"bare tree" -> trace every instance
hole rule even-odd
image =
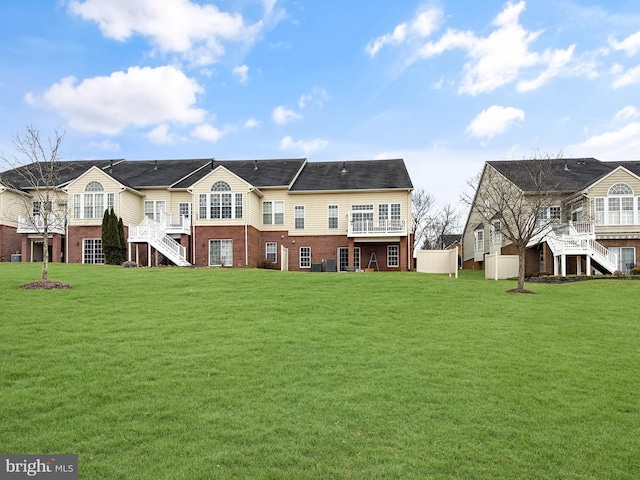
[[[6,186],[18,192],[24,214],[21,218],[35,231],[43,237],[42,281],[48,281],[49,245],[49,236],[55,226],[63,224],[66,218],[66,207],[60,208],[60,204],[65,204],[64,200],[65,196],[58,188],[61,168],[59,152],[65,134],[56,130],[54,138],[42,138],[39,131],[31,126],[27,126],[25,132],[16,134],[13,138],[13,144],[18,154],[8,157],[2,152],[0,159],[12,169],[2,175],[1,182]]]
[[[525,264],[525,254],[528,244],[536,237],[543,234],[556,219],[547,212],[557,202],[556,189],[558,183],[554,179],[558,163],[552,160],[561,158],[535,153],[532,159],[517,161],[487,163],[482,173],[468,182],[473,192],[462,194],[462,201],[470,207],[473,214],[483,222],[501,234],[504,239],[512,243],[518,252],[519,264],[517,292],[524,292]]]
[[[424,249],[443,249],[445,246],[445,236],[451,235],[457,232],[459,228],[460,217],[460,213],[453,208],[450,204],[446,204],[433,214],[435,215],[429,216],[425,230],[423,246]]]
[[[414,237],[414,250],[418,249],[423,244],[427,231],[429,223],[431,210],[433,209],[435,202],[434,197],[423,189],[421,188],[414,191],[412,197],[412,214]]]

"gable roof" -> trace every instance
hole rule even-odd
[[[0,173],[0,183],[6,186],[9,186],[17,190],[26,191],[35,187],[45,187],[46,183],[39,174],[38,169],[39,165],[31,163]],[[94,166],[103,169],[112,164],[116,164],[123,160],[76,160],[72,161],[60,161],[56,174],[55,182],[57,187],[63,186],[81,175]]]
[[[354,161],[310,162],[303,158],[289,159],[234,160],[198,159],[160,160],[95,160],[61,161],[57,186],[63,186],[76,179],[93,167],[99,168],[112,178],[126,187],[135,190],[150,188],[186,189],[202,179],[212,171],[221,166],[258,189],[281,187],[293,191],[338,191],[343,190],[414,189],[403,159]],[[34,186],[25,181],[23,173],[35,172],[33,163],[0,174],[0,183],[17,189],[26,190]]]
[[[615,162],[603,162],[593,158],[562,158],[559,159],[525,160],[509,161],[492,161],[486,162],[525,192],[533,191],[537,188],[530,173],[530,162],[535,162],[548,172],[548,179],[542,189],[549,192],[573,192],[582,190],[617,167]]]
[[[386,189],[414,189],[405,165],[402,159],[380,160],[317,162],[310,162],[305,165],[302,171],[292,186],[291,191],[367,190]]]
[[[222,166],[248,183],[258,188],[279,187],[288,187],[294,179],[307,160],[299,157],[298,159],[274,159],[252,160],[220,160],[212,159],[207,162],[206,167],[184,178],[172,185],[172,188],[187,188],[203,178],[216,168]]]

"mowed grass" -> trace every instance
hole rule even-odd
[[[640,281],[594,281],[560,285],[526,285],[538,295],[507,294],[514,281],[485,281],[480,272],[462,271],[459,279],[414,273],[305,273],[235,269],[124,269],[120,267],[51,264],[50,278],[73,284],[71,291],[20,290],[19,285],[39,278],[39,264],[0,264],[0,447],[2,453],[78,453],[81,479],[637,479],[640,469]]]

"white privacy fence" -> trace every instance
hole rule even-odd
[[[493,279],[495,280],[513,278],[518,276],[519,264],[519,260],[517,255],[501,255],[496,253],[485,256],[485,279]]]
[[[458,254],[457,249],[452,249],[450,250],[421,250],[417,251],[417,261],[416,268],[417,272],[426,273],[448,274],[458,276]]]

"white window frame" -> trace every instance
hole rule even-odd
[[[102,249],[102,238],[84,238],[82,241],[82,264],[104,264],[104,253]]]
[[[224,267],[229,267],[233,266],[233,239],[209,239],[208,264],[209,266]],[[219,263],[213,263],[215,258],[212,258],[212,249],[215,243],[219,243],[220,254]],[[223,251],[223,248],[227,250]]]
[[[274,200],[272,201],[262,201],[263,223],[265,225],[284,225],[284,200]]]
[[[144,212],[145,216],[153,220],[159,221],[163,213],[167,212],[166,211],[166,200],[144,200]]]
[[[305,246],[304,247],[300,247],[299,252],[299,267],[302,269],[311,268],[311,247]]]
[[[399,245],[387,245],[387,267],[392,268],[399,267]]]
[[[328,229],[335,229],[339,228],[339,205],[335,204],[331,204],[333,205],[328,205]]]
[[[273,263],[277,263],[277,242],[266,242],[265,249],[265,258],[268,260],[272,261]]]
[[[192,214],[192,203],[190,202],[179,202],[178,207],[178,213],[180,217],[191,218]]]
[[[100,182],[92,181],[87,184],[83,193],[79,194],[74,194],[73,199],[73,218],[78,219],[102,219],[106,210],[115,208],[115,193],[105,192],[103,185]]]
[[[295,205],[294,208],[294,229],[300,230],[305,228],[305,205]]]
[[[484,252],[485,248],[484,243],[484,230],[482,229],[476,229],[474,232],[474,252]]]

